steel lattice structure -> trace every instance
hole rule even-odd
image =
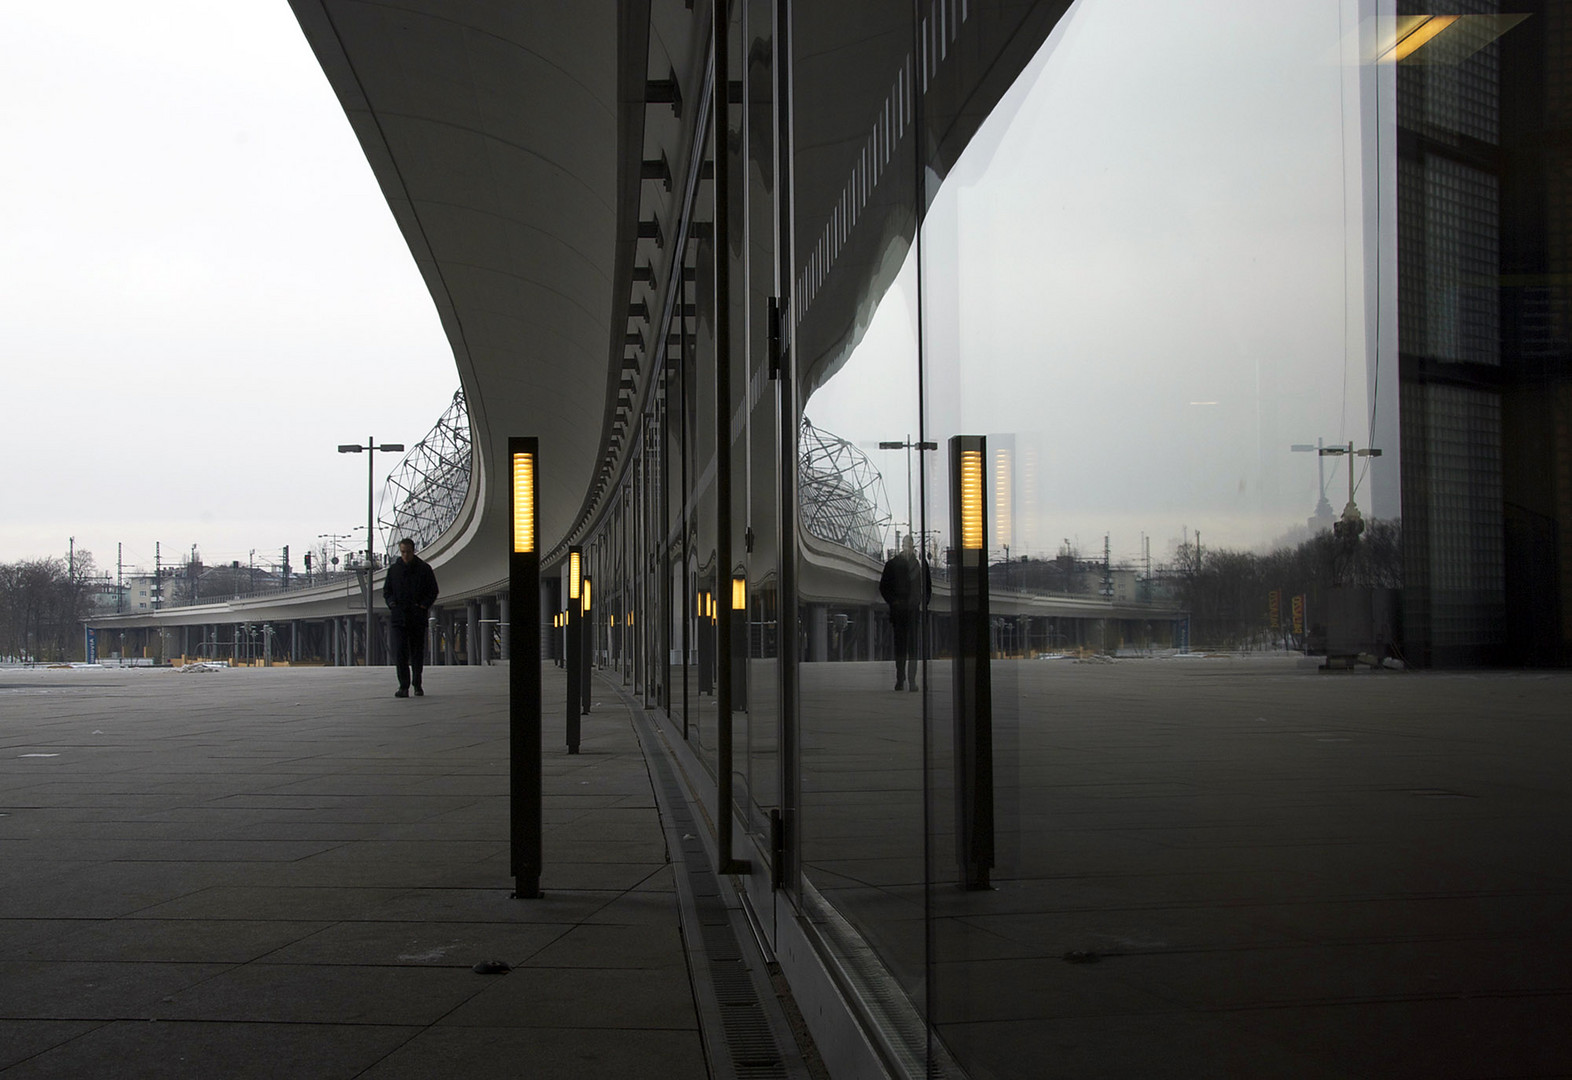
[[[813,536],[882,560],[892,517],[881,508],[887,504],[882,475],[863,452],[849,442],[815,426],[804,416],[801,422],[799,450],[799,492],[804,527]]]
[[[409,450],[388,477],[384,487],[378,517],[384,533],[385,551],[392,552],[400,538],[411,537],[420,549],[431,543],[455,521],[469,488],[472,466],[472,446],[470,424],[462,388],[427,435]]]

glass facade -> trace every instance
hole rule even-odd
[[[1306,942],[1296,905],[1380,872],[1354,821],[1369,808],[1302,757],[1352,737],[1314,728],[1336,703],[1316,667],[1482,658],[1506,643],[1509,598],[1530,595],[1546,659],[1565,659],[1562,615],[1541,598],[1565,595],[1566,391],[1559,233],[1504,306],[1502,262],[1523,252],[1503,209],[1527,183],[1490,151],[1517,131],[1500,55],[1536,28],[1479,2],[1467,50],[1445,36],[1397,57],[1422,16],[1361,0],[1188,4],[739,1],[720,39],[683,29],[676,4],[652,4],[649,71],[681,79],[681,124],[646,132],[645,162],[666,161],[668,193],[638,249],[627,363],[657,373],[617,414],[633,453],[584,543],[603,608],[591,622],[599,662],[618,669],[700,765],[723,863],[738,874],[767,947],[796,925],[865,1022],[889,1068],[912,1075],[1030,1076],[1084,1024],[1124,1024],[1134,1044],[1206,1072],[1265,1054],[1251,1020],[1216,1014],[1180,1038],[1175,1009],[1228,1010],[1236,956],[1281,958]],[[1518,518],[1501,505],[1529,451],[1507,438],[1526,341],[1534,344],[1557,472]],[[1201,954],[1217,990],[1164,963]],[[1513,586],[1514,543],[1539,584]],[[1263,742],[1264,726],[1286,722],[1304,739]]]

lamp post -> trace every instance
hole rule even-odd
[[[338,554],[337,549],[338,541],[348,539],[351,534],[333,534],[325,533],[323,534],[318,534],[318,539],[326,539],[330,541],[330,561],[332,566],[336,569],[338,562]]]
[[[582,663],[578,677],[581,681],[581,715],[588,715],[591,710],[591,672],[595,663],[594,656],[595,642],[592,595],[592,576],[585,572],[582,577],[581,607]]]
[[[908,537],[913,535],[913,501],[911,452],[914,448],[919,451],[938,450],[937,442],[925,441],[912,442],[908,434],[904,440],[896,441],[881,441],[878,445],[880,449],[887,450],[903,449],[906,451],[908,511],[906,524]]]
[[[583,551],[580,545],[572,545],[569,550],[567,569],[567,592],[565,645],[564,656],[566,679],[566,737],[568,754],[579,753],[581,719],[583,634],[581,626],[585,602],[582,598],[583,566]]]
[[[1354,457],[1377,457],[1382,455],[1382,450],[1377,448],[1356,449],[1352,440],[1346,446],[1330,447],[1320,447],[1318,451],[1319,457],[1334,456],[1348,456],[1348,501],[1339,521],[1334,524],[1334,534],[1353,540],[1357,538],[1364,530],[1364,525],[1354,500]]]
[[[393,443],[377,444],[371,436],[364,446],[356,444],[340,444],[337,448],[339,453],[368,453],[367,561],[365,583],[366,615],[366,666],[372,666],[374,658],[374,637],[373,633],[374,603],[372,584],[374,569],[374,499],[375,493],[374,470],[374,453],[379,450],[386,452],[402,452],[405,448],[403,444]]]
[[[950,567],[952,618],[955,636],[953,667],[953,716],[955,759],[956,846],[962,885],[971,890],[988,889],[995,856],[994,790],[989,585],[986,547],[987,494],[984,476],[986,441],[984,436],[954,435],[949,439],[952,560]]]
[[[510,852],[516,899],[532,899],[541,897],[539,881],[542,867],[542,714],[540,656],[540,584],[538,538],[538,439],[511,436],[508,441],[511,466],[509,582],[512,610],[519,614],[511,633],[513,647],[509,667],[510,759]]]

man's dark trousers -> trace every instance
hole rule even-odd
[[[904,688],[909,683],[912,689],[916,689],[920,643],[918,632],[918,613],[915,609],[892,607],[890,613],[894,638],[896,677],[896,689]]]
[[[408,618],[403,625],[397,625],[392,628],[396,644],[396,671],[400,689],[407,690],[412,684],[417,689],[421,689],[426,643],[426,627],[424,619]]]

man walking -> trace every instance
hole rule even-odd
[[[922,606],[931,598],[932,586],[926,560],[917,557],[912,538],[909,534],[904,538],[901,550],[884,565],[879,587],[881,595],[888,605],[894,636],[896,675],[894,690],[918,690],[917,673],[921,647],[919,621]]]
[[[433,568],[415,555],[415,544],[411,538],[399,540],[399,559],[388,568],[382,595],[390,611],[390,619],[396,643],[396,669],[399,686],[395,697],[408,698],[412,685],[415,696],[423,696],[422,680],[428,611],[438,595],[438,587]]]

